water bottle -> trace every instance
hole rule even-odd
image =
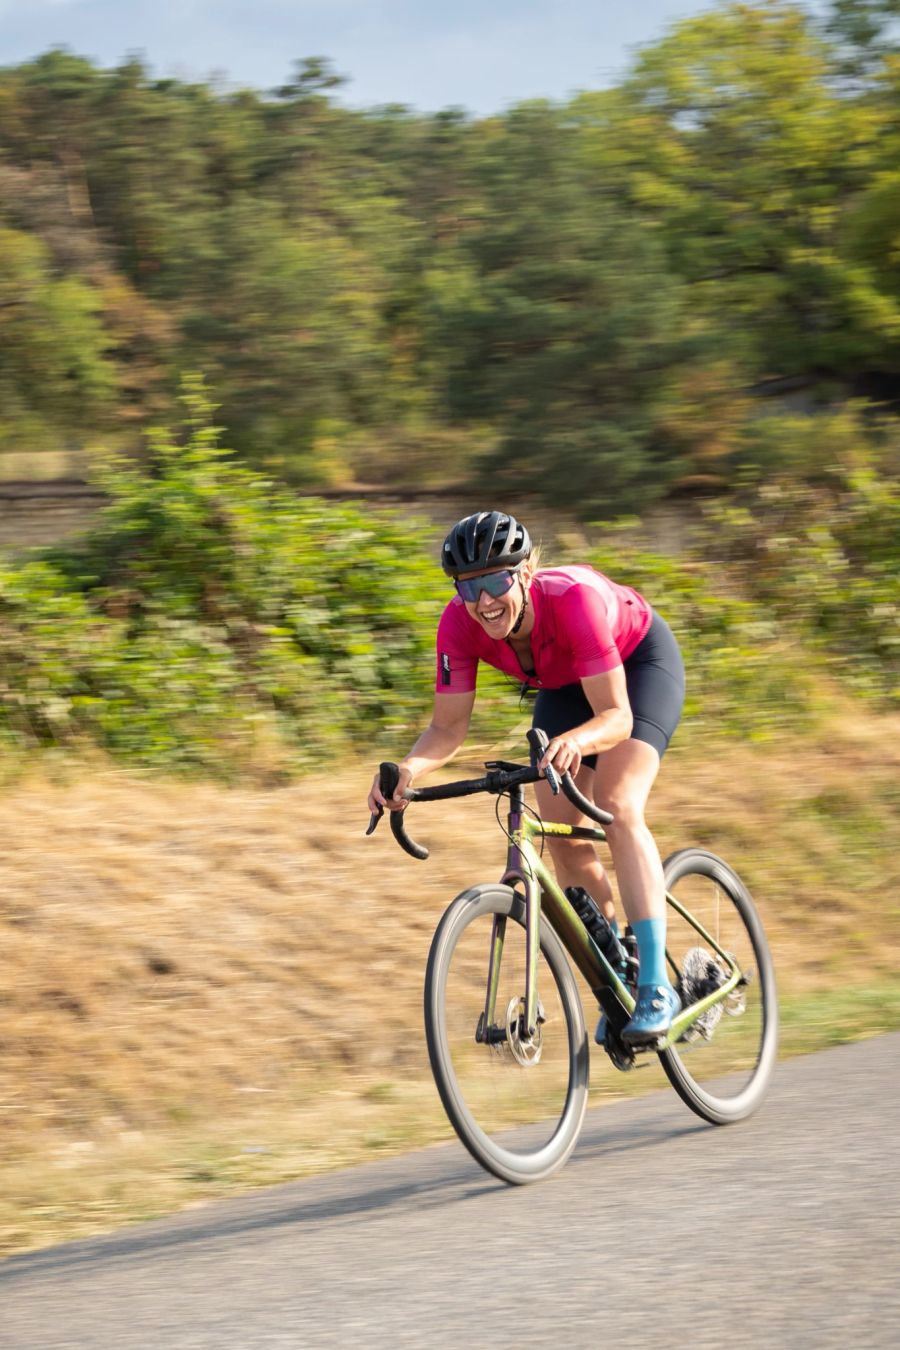
[[[583,887],[571,886],[564,889],[564,893],[597,946],[610,964],[617,973],[624,972],[627,967],[628,956],[624,947],[592,897]]]
[[[638,945],[632,927],[627,924],[621,942],[626,954],[626,964],[624,973],[621,977],[632,994],[636,994],[639,982],[638,978],[639,970]]]

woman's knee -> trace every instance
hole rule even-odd
[[[610,800],[606,808],[613,816],[613,820],[609,825],[604,827],[612,847],[617,839],[637,836],[646,829],[646,824],[643,809],[640,803],[625,798],[621,800]]]

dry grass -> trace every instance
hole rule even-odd
[[[499,876],[504,846],[484,798],[417,811],[415,832],[434,847],[431,862],[418,865],[397,850],[387,830],[364,840],[366,770],[275,791],[239,791],[94,771],[70,781],[23,783],[0,797],[0,930],[4,975],[0,991],[0,1249],[13,1250],[104,1229],[234,1188],[284,1179],[448,1134],[428,1076],[421,1026],[421,984],[430,935],[449,898],[466,885]],[[898,718],[836,726],[821,745],[673,749],[655,795],[654,823],[663,853],[690,841],[721,851],[745,876],[767,921],[784,994],[795,999],[838,986],[886,981],[897,968]],[[630,1080],[603,1072],[593,1100],[620,1093]],[[660,1083],[654,1070],[635,1076],[645,1088]],[[803,1047],[818,1043],[807,1024]]]

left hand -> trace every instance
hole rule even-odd
[[[560,775],[568,772],[575,778],[581,765],[582,753],[577,741],[570,733],[562,736],[552,738],[539,765],[543,771],[550,763]]]

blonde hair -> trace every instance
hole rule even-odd
[[[523,569],[527,569],[528,581],[530,582],[539,568],[541,559],[542,546],[539,544],[534,546],[530,554],[523,564]]]

